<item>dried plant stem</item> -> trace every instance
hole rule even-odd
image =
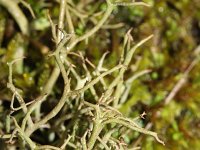
[[[183,86],[187,81],[188,76],[191,70],[192,70],[199,60],[197,59],[198,58],[194,59],[186,70],[183,74],[182,78],[176,83],[174,87],[171,91],[167,96],[164,101],[166,106],[168,104],[170,103],[170,102],[174,97],[177,93]]]

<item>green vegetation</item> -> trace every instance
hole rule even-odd
[[[111,0],[56,0],[48,1],[42,0],[38,1],[30,0],[0,0],[0,137],[0,149],[4,150],[11,149],[40,149],[44,150],[81,149],[85,150],[100,149],[125,149],[161,150],[165,149],[180,150],[189,149],[198,150],[200,146],[200,91],[200,67],[199,63],[200,47],[200,0],[194,0],[147,0],[132,2],[128,0],[119,1]]]

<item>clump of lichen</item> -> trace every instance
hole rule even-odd
[[[8,149],[12,147],[24,149],[28,148],[35,149],[137,149],[163,149],[163,142],[158,138],[157,133],[164,139],[167,148],[178,148],[185,149],[191,146],[198,147],[198,122],[199,118],[198,101],[200,96],[198,91],[199,85],[198,61],[199,57],[199,28],[198,24],[199,16],[197,1],[168,1],[164,0],[157,2],[153,0],[146,0],[142,2],[118,2],[107,0],[98,2],[89,0],[81,1],[66,0],[48,2],[44,1],[34,1],[30,0],[26,2],[22,0],[15,2],[0,0],[0,27],[0,67],[1,71],[0,76],[0,97],[2,105],[0,107],[0,133],[3,147]]]

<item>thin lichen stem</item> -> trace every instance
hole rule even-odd
[[[143,128],[139,128],[135,126],[130,124],[130,122],[126,122],[126,121],[115,118],[111,119],[110,119],[102,123],[104,124],[115,123],[120,124],[133,130],[141,133],[153,136],[158,142],[164,145],[165,145],[163,141],[159,139],[157,133],[147,130]]]
[[[49,114],[48,114],[41,120],[35,123],[33,127],[32,128],[28,128],[25,133],[29,136],[42,125],[43,125],[49,120],[56,116],[61,109],[64,105],[67,99],[67,95],[69,91],[69,84],[65,85],[64,91],[61,98],[58,103]]]
[[[96,118],[95,123],[94,121],[94,126],[92,132],[92,134],[87,144],[88,146],[88,150],[92,150],[96,141],[98,137],[98,136],[102,130],[103,128],[102,124],[101,126],[101,121]]]
[[[8,79],[7,88],[9,88],[16,97],[20,105],[20,106],[25,114],[26,112],[27,114],[27,108],[25,102],[23,98],[20,94],[16,88],[13,83],[13,75],[12,77],[13,73],[13,68],[12,68],[14,63],[24,58],[19,58],[17,59],[16,59],[12,61],[7,63],[9,68],[9,74]],[[33,125],[33,122],[30,116],[28,116],[28,125],[31,126]],[[14,100],[13,98],[11,105],[12,108],[12,104]]]
[[[75,45],[81,41],[82,41],[90,37],[91,36],[100,29],[105,22],[111,14],[114,8],[113,6],[108,4],[107,7],[106,11],[104,15],[100,21],[96,24],[96,26],[82,36],[81,36],[76,39],[71,43],[70,44],[67,48],[68,52],[69,51],[73,48],[74,48]]]
[[[59,44],[62,39],[64,35],[63,35],[62,31],[64,27],[64,23],[66,4],[66,0],[60,0],[60,11],[59,15],[58,28],[58,30],[59,28],[58,33],[56,38],[58,38],[54,40],[56,40],[56,45],[60,45]],[[55,84],[57,80],[59,75],[60,75],[60,70],[58,65],[56,64],[49,79],[45,85],[43,90],[42,93],[43,94],[47,93],[45,94],[49,95],[51,93],[52,89]]]
[[[119,98],[122,93],[121,90],[122,85],[124,81],[123,82],[123,77],[126,70],[126,68],[121,68],[119,72],[119,74],[115,79],[110,85],[107,90],[105,95],[109,94],[114,87],[117,86],[117,88],[114,95],[115,95],[115,99],[113,103],[114,108],[115,107],[117,106],[119,102]],[[122,62],[124,66],[127,66],[128,68],[129,63],[130,63],[134,53],[138,47],[139,47],[145,43],[147,41],[153,37],[153,35],[151,35],[149,36],[138,43],[129,50],[125,56],[125,58],[123,62]]]

